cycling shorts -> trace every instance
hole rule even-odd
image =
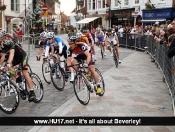
[[[78,55],[75,57],[74,58],[79,62],[81,62],[87,59],[87,56],[83,54],[82,55]],[[92,53],[91,55],[91,60],[89,64],[90,65],[94,65],[94,62],[92,58]]]
[[[104,41],[104,37],[97,37],[98,41],[100,42]]]
[[[63,55],[66,60],[67,56],[67,51],[66,53],[67,49],[67,46],[64,46],[61,54],[59,54],[59,53],[59,49],[55,49],[54,47],[54,50],[55,54],[58,54],[61,56]]]

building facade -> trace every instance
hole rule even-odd
[[[83,17],[83,18],[87,18],[98,17],[98,18],[91,22],[89,22],[88,26],[92,25],[96,28],[99,24],[101,25],[105,28],[111,27],[112,25],[123,26],[130,26],[139,25],[139,26],[145,23],[146,21],[144,20],[152,20],[155,24],[155,21],[165,19],[165,20],[170,19],[171,21],[174,17],[174,14],[175,0],[76,0],[77,2],[76,10],[76,14],[82,13]],[[148,7],[147,4],[151,4],[151,8]],[[82,12],[84,11],[81,9],[86,9],[86,11]],[[78,3],[82,3],[83,4],[78,4]]]

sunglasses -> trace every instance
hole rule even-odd
[[[53,38],[48,38],[48,40],[51,40]]]
[[[72,45],[76,43],[70,42],[69,45]]]

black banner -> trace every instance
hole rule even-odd
[[[39,125],[37,126],[46,125],[98,125],[98,126],[102,125],[106,125],[115,126],[121,125],[140,126],[138,125],[146,126],[144,125],[150,126],[155,125],[164,126],[168,126],[175,125],[175,117],[0,117],[0,124],[1,126],[8,125]]]

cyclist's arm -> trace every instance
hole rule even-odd
[[[54,46],[52,45],[50,46],[51,50],[51,56],[55,55],[54,54]]]
[[[86,55],[87,58],[86,61],[88,65],[91,61],[91,55],[89,51],[87,50],[83,53]]]
[[[118,36],[116,35],[115,34],[115,39],[117,42],[118,45],[119,43]]]
[[[13,60],[15,51],[14,49],[10,49],[9,53],[9,57],[7,61],[7,63],[11,64]]]
[[[45,53],[45,57],[47,57],[49,53],[50,46],[46,46]]]
[[[88,38],[85,39],[87,45],[90,46]]]
[[[59,54],[61,54],[63,50],[62,42],[58,42],[59,48]]]

